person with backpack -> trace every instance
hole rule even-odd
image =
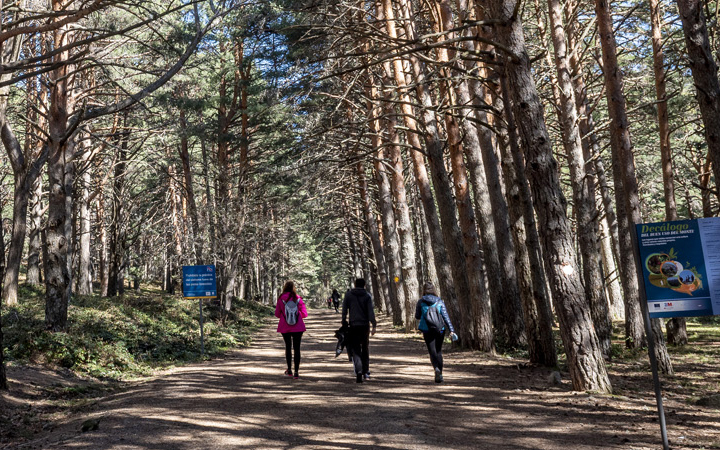
[[[347,346],[352,355],[357,384],[370,379],[369,362],[369,336],[376,333],[376,322],[372,297],[365,287],[365,280],[360,278],[355,281],[355,288],[347,291],[343,300],[342,315],[342,326],[349,326],[347,341]],[[372,330],[369,328],[372,323]]]
[[[287,281],[283,287],[283,291],[278,300],[276,305],[275,316],[279,318],[277,330],[282,335],[285,345],[285,349],[287,368],[284,375],[291,376],[295,379],[299,378],[298,374],[301,354],[300,351],[300,345],[303,333],[306,329],[303,319],[308,316],[306,305],[301,297],[296,293],[293,281]],[[292,370],[293,354],[294,352],[294,373]]]
[[[333,291],[331,295],[332,301],[332,303],[335,309],[336,313],[339,312],[338,310],[340,302],[340,296],[339,292],[335,289],[333,289]]]
[[[435,374],[435,382],[440,384],[443,380],[442,372],[443,366],[442,347],[446,328],[450,330],[452,340],[457,342],[458,338],[451,322],[445,305],[442,299],[440,299],[434,285],[428,282],[423,285],[423,297],[417,302],[415,314],[415,318],[419,320],[418,328],[423,334],[424,341],[426,343]]]

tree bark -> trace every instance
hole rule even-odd
[[[47,154],[43,152],[38,155],[26,155],[23,151],[6,118],[6,92],[0,92],[3,97],[0,101],[0,137],[6,150],[13,172],[14,180],[13,203],[13,225],[3,279],[2,300],[6,305],[17,305],[18,278],[27,228],[27,220],[28,206],[32,188],[41,171]]]
[[[473,189],[476,214],[480,227],[483,258],[487,272],[489,294],[492,301],[492,322],[495,328],[495,340],[506,348],[519,348],[525,344],[523,316],[514,261],[515,257],[514,245],[510,236],[507,206],[502,191],[497,159],[495,152],[491,129],[467,121],[464,126],[463,145]],[[473,99],[470,93],[469,83],[458,73],[452,73],[448,67],[440,69],[441,75],[448,82],[440,84],[441,96],[449,101],[457,96],[452,106],[459,109],[463,117],[475,118],[476,113],[472,107]],[[447,32],[439,40],[454,39],[456,34],[449,31],[455,28],[450,0],[443,0],[437,4],[440,20],[436,22],[436,32]],[[448,63],[455,58],[454,52],[441,49],[438,52],[440,62]],[[468,11],[467,1],[456,1],[459,11]],[[488,117],[483,110],[478,110],[480,122],[488,123]],[[468,40],[465,45],[469,50],[475,50],[473,42]],[[460,21],[465,22],[469,17],[461,12]],[[455,112],[448,112],[445,116],[454,116]],[[464,72],[463,63],[458,63]],[[458,78],[455,82],[448,81]]]
[[[585,161],[580,134],[573,86],[571,80],[570,66],[561,6],[558,0],[548,0],[550,22],[555,64],[557,72],[557,85],[559,97],[558,113],[562,130],[563,144],[568,158],[576,219],[579,247],[582,258],[583,276],[587,303],[590,307],[594,325],[604,358],[609,360],[612,334],[612,322],[604,290],[601,251],[598,240],[597,213],[594,190],[585,168]]]
[[[391,115],[387,120],[387,128],[390,134],[391,144],[388,148],[388,155],[391,174],[391,189],[394,199],[398,233],[400,240],[400,245],[403,279],[401,280],[405,295],[405,304],[401,306],[404,316],[405,331],[409,332],[414,326],[416,321],[414,315],[415,311],[414,304],[420,296],[420,289],[417,276],[415,246],[412,236],[412,224],[409,210],[404,178],[404,167],[400,147],[400,138],[397,131],[397,124]],[[387,111],[393,114],[394,111]]]
[[[181,136],[179,152],[183,170],[184,190],[184,194],[187,200],[192,228],[192,239],[194,254],[194,264],[201,264],[203,260],[202,245],[202,238],[200,230],[197,206],[195,196],[189,151],[187,131],[187,122],[184,109],[180,107],[179,121]]]
[[[712,162],[712,168],[715,180],[716,186],[720,186],[720,82],[718,78],[718,66],[714,59],[709,40],[706,20],[703,10],[704,1],[696,0],[677,0],[678,9],[682,22],[689,62],[697,94],[698,102],[704,126],[709,158]]]
[[[376,272],[379,278],[383,296],[389,300],[391,293],[390,283],[386,269],[386,264],[384,252],[381,240],[379,235],[376,217],[372,209],[368,191],[367,180],[364,167],[362,161],[358,161],[356,164],[360,197],[362,205],[367,228],[372,245],[375,260]]]
[[[492,0],[490,4],[491,17],[499,23],[494,27],[496,40],[512,53],[506,60],[506,71],[521,143],[526,156],[527,168],[539,221],[546,265],[560,326],[560,330],[567,356],[568,366],[574,389],[607,392],[612,390],[593,324],[585,303],[585,295],[578,271],[578,264],[573,247],[573,239],[566,211],[566,204],[559,182],[557,163],[553,157],[552,148],[546,128],[541,105],[530,68],[530,61],[526,51],[521,21],[515,14],[515,2],[508,0]]]
[[[632,145],[630,139],[624,94],[622,90],[623,76],[618,66],[613,26],[608,0],[595,0],[595,8],[601,45],[606,95],[611,123],[610,130],[613,137],[611,147],[618,163],[617,168],[620,172],[625,196],[624,200],[629,227],[642,223],[639,196]],[[653,323],[653,337],[655,344],[655,352],[659,367],[663,373],[672,374],[672,367],[662,333],[658,335],[659,325]],[[621,269],[636,279],[636,264],[634,258]],[[654,322],[660,322],[655,318]]]
[[[26,282],[31,285],[38,286],[41,282],[40,259],[41,249],[40,234],[42,226],[43,217],[42,194],[42,177],[37,177],[33,186],[30,201],[30,226],[28,236],[28,256],[27,275]]]
[[[3,303],[0,301],[0,390],[8,390],[8,386],[5,366],[4,357],[4,348],[2,326],[2,311]],[[0,227],[0,269],[4,269],[4,257],[5,253],[4,244],[4,233],[1,225]],[[0,224],[2,223],[2,214],[0,210]],[[2,285],[0,283],[0,289],[2,289]]]
[[[508,90],[506,77],[500,73],[500,93],[497,97],[502,99],[502,105],[497,109],[504,112],[506,122],[500,121],[500,136],[506,140],[499,145],[502,155],[502,164],[508,197],[510,223],[517,252],[516,263],[522,301],[530,362],[548,367],[557,367],[557,356],[553,334],[553,320],[551,306],[545,287],[545,278],[539,253],[537,232],[530,188],[526,175],[524,159],[520,148]],[[530,242],[535,239],[535,246]]]
[[[53,58],[53,62],[61,64],[50,73],[50,98],[48,152],[48,180],[49,190],[48,221],[46,231],[47,246],[46,273],[45,281],[46,293],[45,324],[50,331],[64,331],[67,324],[67,311],[70,294],[70,277],[67,266],[68,251],[71,247],[65,232],[65,223],[72,218],[67,217],[65,183],[65,165],[71,161],[72,149],[68,142],[67,129],[69,104],[68,81],[69,67],[64,63],[69,57],[69,51],[62,51]],[[68,30],[63,27],[54,32],[54,48],[61,48],[67,44]],[[52,9],[56,12],[62,11],[63,5],[60,0],[52,0]]]
[[[661,163],[663,179],[665,211],[667,221],[673,221],[678,219],[674,188],[674,178],[670,138],[664,59],[662,44],[662,16],[659,0],[649,0],[652,44],[653,54],[653,65],[656,93]],[[668,341],[674,345],[687,345],[686,318],[679,317],[669,319],[667,329]]]
[[[127,113],[125,113],[121,130],[117,138],[119,143],[115,160],[113,180],[112,210],[109,234],[108,275],[108,286],[107,297],[121,295],[121,272],[124,268],[125,258],[125,208],[124,208],[126,185],[127,155],[128,143],[130,132],[127,126]]]
[[[374,137],[377,141],[372,144],[376,150],[376,156],[374,161],[375,177],[378,189],[378,199],[381,215],[387,260],[390,271],[391,288],[395,293],[389,298],[393,301],[392,308],[393,325],[403,326],[403,312],[402,305],[406,305],[406,294],[401,285],[402,277],[402,265],[400,253],[400,245],[397,233],[395,216],[392,203],[392,196],[386,170],[383,166],[384,154],[377,127],[377,121],[373,115],[371,126]]]
[[[429,162],[440,220],[436,214],[435,200],[427,180],[427,171],[421,149],[418,126],[410,97],[406,92],[408,88],[401,60],[393,60],[393,71],[399,96],[400,104],[410,146],[414,149],[411,153],[416,178],[420,191],[427,222],[433,237],[432,242],[438,276],[442,285],[441,289],[453,316],[458,322],[457,328],[461,341],[467,346],[474,346],[473,340],[470,307],[471,297],[467,270],[464,259],[464,250],[456,217],[456,210],[449,179],[444,162],[443,151],[444,146],[439,136],[434,101],[425,86],[427,79],[424,68],[418,59],[410,55],[410,62],[416,83],[416,93],[421,105],[422,130]],[[397,33],[391,0],[383,0],[377,9],[378,20],[385,22],[387,32],[391,39],[397,39]],[[406,17],[404,23],[411,27],[413,22]]]

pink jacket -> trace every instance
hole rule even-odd
[[[288,325],[285,319],[285,308],[284,301],[289,301],[291,294],[289,293],[283,293],[278,299],[275,312],[275,316],[280,319],[278,325],[277,332],[281,333],[298,332],[304,332],[306,329],[303,319],[308,316],[307,309],[305,304],[301,297],[298,296],[298,308],[300,315],[297,323],[292,326]]]

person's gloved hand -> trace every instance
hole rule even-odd
[[[457,334],[453,332],[452,332],[450,336],[452,341],[454,342],[458,341],[459,338]]]

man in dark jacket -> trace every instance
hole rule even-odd
[[[369,365],[369,336],[375,334],[376,330],[376,322],[373,303],[371,295],[365,288],[365,280],[361,278],[355,281],[355,288],[346,293],[343,301],[342,316],[342,324],[345,325],[349,324],[349,341],[348,346],[352,349],[354,367],[356,375],[356,382],[362,383],[363,379],[368,380],[370,376]],[[370,330],[370,324],[372,324],[372,330]]]

